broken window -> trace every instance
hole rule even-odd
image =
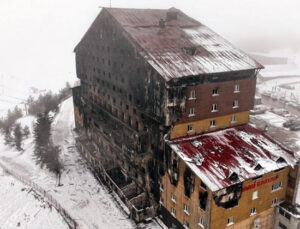
[[[230,187],[220,190],[214,193],[213,194],[213,198],[217,206],[218,206],[222,207],[226,209],[231,208],[238,205],[239,199],[241,198],[242,190],[242,183],[238,183],[238,184],[230,186]]]
[[[187,131],[189,132],[193,131],[193,124],[189,124],[187,127]]]
[[[231,123],[235,123],[237,120],[237,119],[236,115],[232,115],[231,119]]]
[[[207,200],[208,196],[208,192],[206,191],[204,192],[199,192],[199,207],[203,210],[205,211],[206,209]]]
[[[191,194],[194,190],[194,187],[195,177],[191,170],[187,167],[184,173],[184,191],[185,197],[186,195],[189,199],[191,195]]]
[[[234,172],[229,176],[229,180],[233,181],[234,182],[238,180],[238,174]]]

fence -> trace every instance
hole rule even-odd
[[[3,164],[0,161],[0,167],[7,173],[11,175],[18,180],[23,183],[29,186],[35,191],[42,195],[42,196],[46,198],[50,205],[54,207],[59,213],[60,214],[71,229],[77,229],[79,228],[77,223],[61,205],[57,202],[55,198],[54,198],[42,188],[38,185],[31,181],[21,176],[13,171],[9,169]]]

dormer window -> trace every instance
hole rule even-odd
[[[190,93],[189,99],[196,99],[195,94],[195,90],[191,90]]]
[[[254,169],[255,170],[257,171],[262,169],[262,166],[259,164],[257,164]]]
[[[283,157],[279,157],[276,162],[279,163],[286,163],[286,161]]]
[[[229,176],[229,180],[233,181],[234,182],[238,180],[238,174],[234,172]]]
[[[219,88],[214,88],[212,94],[214,96],[218,96],[219,94]]]

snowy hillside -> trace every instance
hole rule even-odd
[[[26,178],[32,180],[43,188],[57,200],[69,213],[77,222],[81,228],[105,228],[116,229],[123,228],[125,229],[136,228],[136,224],[130,220],[123,210],[121,209],[107,189],[96,180],[87,167],[86,163],[80,156],[74,146],[74,139],[75,135],[73,131],[74,125],[73,107],[72,98],[70,98],[61,104],[60,109],[53,122],[52,133],[54,143],[60,146],[62,150],[62,160],[65,168],[63,172],[61,181],[63,186],[57,187],[55,176],[44,169],[40,169],[35,163],[32,158],[33,148],[33,139],[32,135],[25,141],[23,147],[25,151],[21,153],[3,144],[3,140],[1,135],[0,150],[0,162],[4,164]],[[32,117],[26,117],[19,120],[23,125],[31,123],[35,119]],[[153,222],[146,225],[140,225],[141,228],[161,228],[157,223]],[[0,204],[0,212],[3,211],[5,205]],[[44,225],[44,228],[55,228],[50,225]],[[15,213],[17,216],[22,217],[22,213]],[[17,218],[12,222],[17,224]],[[0,215],[0,222],[4,220]],[[4,185],[9,188],[9,183]],[[38,219],[35,224],[39,224]],[[7,228],[15,228],[13,227],[4,227]],[[23,202],[27,202],[26,198]],[[54,227],[57,228],[64,228],[62,227]]]

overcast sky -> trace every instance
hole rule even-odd
[[[46,88],[56,88],[64,85],[65,81],[75,81],[75,67],[73,50],[100,10],[100,6],[109,6],[109,0],[31,0],[0,0],[0,75],[22,78],[36,86]],[[300,0],[294,0],[176,0],[147,0],[112,0],[112,7],[143,8],[166,8],[175,7],[210,27],[240,48],[246,51],[259,52],[267,52],[273,49],[291,49],[296,51],[300,49]]]

